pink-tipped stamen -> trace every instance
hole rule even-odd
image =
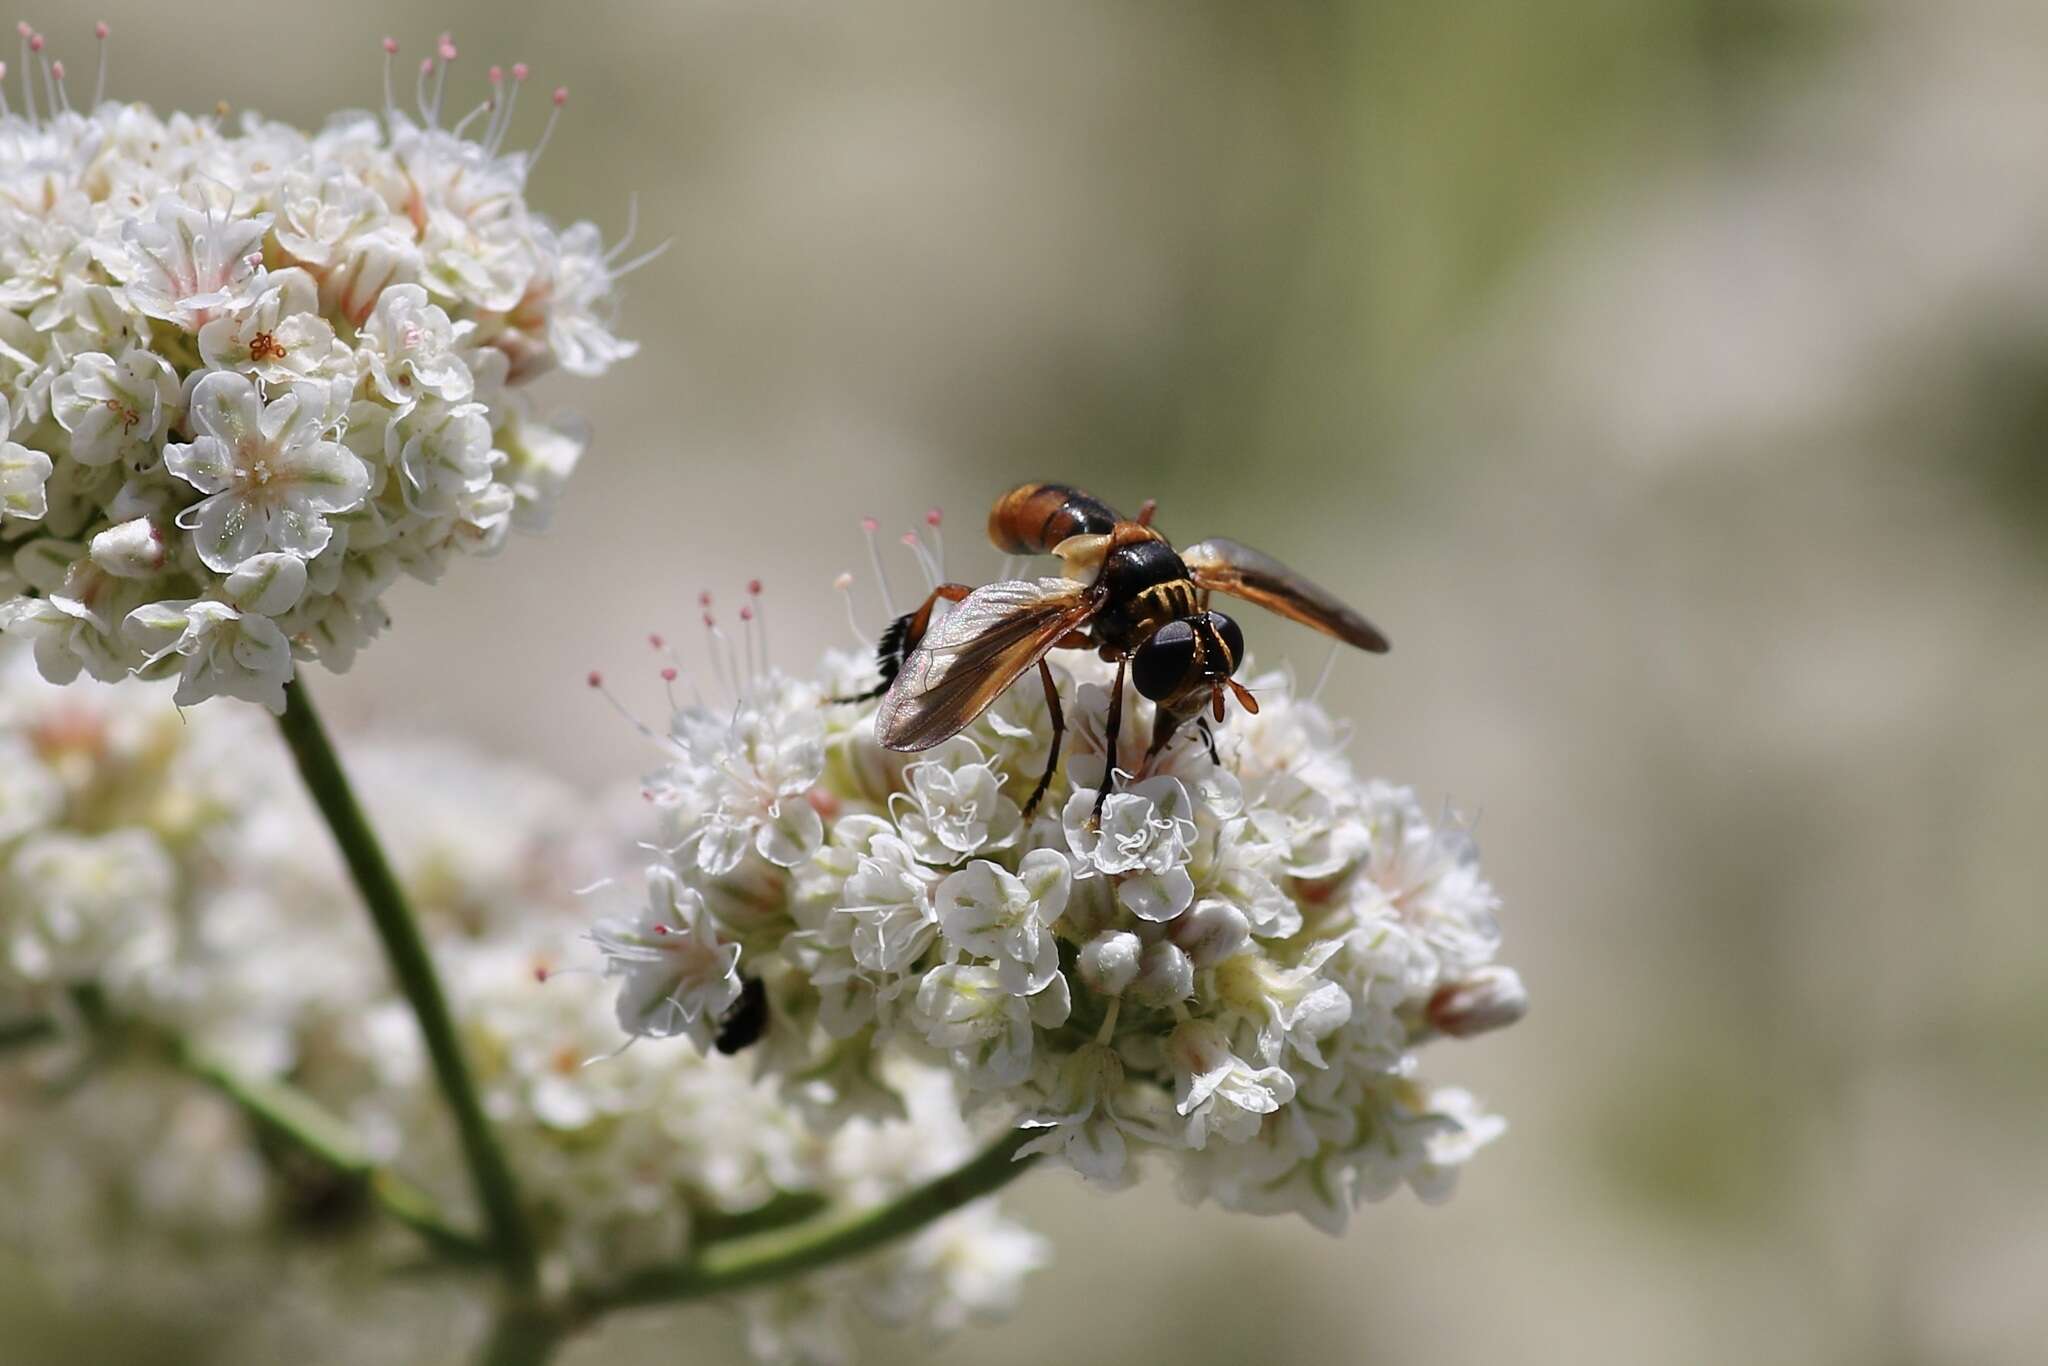
[[[707,637],[708,651],[719,681],[736,700],[740,693],[730,640],[717,625],[715,617],[707,610],[702,617]]]
[[[591,690],[597,691],[620,717],[642,737],[657,745],[673,747],[673,741],[657,733],[626,708],[620,700],[605,683],[603,676],[599,671],[593,670],[586,677]]]
[[[853,603],[852,586],[855,578],[851,572],[843,571],[833,580],[833,586],[841,596],[848,624],[856,641],[864,646],[870,644],[873,638],[860,626]]]
[[[870,516],[862,519],[861,524],[873,572],[879,588],[887,620],[893,620],[898,614],[888,580],[883,568],[876,537],[879,525],[878,520]]]
[[[32,126],[38,125],[35,95],[35,71],[30,45],[34,30],[25,22],[19,22],[17,28],[20,44],[20,66],[25,116]]]
[[[765,678],[769,671],[769,653],[762,580],[757,578],[749,580],[747,586],[759,649],[759,675]]]
[[[422,59],[416,79],[415,99],[417,108],[423,123],[432,125],[427,88],[428,78],[434,73],[436,63],[430,56]]]
[[[457,57],[457,51],[449,33],[443,32],[437,41],[436,54],[439,59],[439,68],[436,77],[429,122],[431,126],[438,128],[443,105],[447,77],[450,68]]]
[[[93,108],[97,109],[104,99],[108,66],[108,39],[110,35],[110,28],[106,22],[98,20],[93,27],[98,50],[97,71],[94,90]]]
[[[906,532],[901,538],[902,543],[911,550],[928,582],[928,588],[936,588],[942,580],[939,576],[937,566],[921,538],[914,532]]]
[[[510,70],[512,85],[504,100],[501,114],[494,120],[485,144],[486,151],[493,156],[497,154],[511,126],[520,88],[529,76],[529,69],[524,62],[515,62]]]
[[[557,86],[552,95],[552,107],[542,135],[528,159],[529,170],[538,163],[550,143],[562,110],[568,99],[568,91],[566,86]]]
[[[1339,644],[1333,643],[1329,648],[1313,688],[1309,694],[1309,701],[1318,701],[1331,676],[1341,648]]]
[[[399,45],[393,37],[386,35],[381,42],[381,47],[384,54],[383,71],[384,105],[385,117],[388,125],[397,112],[395,101],[393,71],[396,56],[399,50]]]
[[[751,693],[758,677],[755,666],[758,632],[755,612],[750,604],[742,604],[738,613],[741,624],[741,639],[740,643],[741,665],[748,689]]]
[[[495,99],[486,99],[464,116],[451,131],[451,137],[462,138],[470,124],[479,117],[495,111],[496,103]]]
[[[41,69],[44,89],[46,114],[53,119],[60,109],[56,86],[52,76],[50,60],[45,51],[45,38],[38,33],[31,36],[31,48]]]

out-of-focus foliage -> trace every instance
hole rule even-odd
[[[1537,1011],[1517,1031],[1473,1046],[1473,1085],[1516,1123],[1448,1211],[1370,1210],[1344,1242],[1177,1209],[1164,1191],[1101,1200],[1044,1180],[1021,1200],[1058,1251],[1011,1325],[938,1352],[1036,1363],[1052,1331],[1082,1359],[1190,1362],[1471,1360],[2031,1363],[2048,1333],[2048,1096],[2044,1096],[2048,755],[2041,365],[2048,315],[2048,14],[2024,0],[1580,0],[1347,5],[609,4],[595,11],[473,2],[438,11],[226,5],[204,26],[138,4],[108,6],[118,33],[147,35],[150,63],[121,84],[162,107],[228,98],[297,120],[375,88],[377,27],[453,26],[478,61],[546,51],[575,94],[535,196],[618,227],[625,185],[675,248],[629,283],[643,353],[585,401],[600,438],[550,537],[432,594],[395,594],[398,643],[364,658],[334,710],[465,733],[594,781],[647,758],[579,686],[592,663],[627,675],[644,632],[691,625],[695,591],[767,579],[772,648],[788,664],[846,638],[830,576],[857,561],[860,511],[903,524],[942,502],[956,571],[993,570],[974,533],[986,499],[1015,479],[1064,476],[1126,506],[1155,495],[1173,535],[1231,534],[1287,552],[1390,630],[1391,657],[1339,665],[1323,701],[1355,719],[1354,756],[1475,808]],[[105,1355],[117,1316],[40,1292],[23,1248],[0,1263],[9,1334],[53,1362]],[[722,1319],[620,1322],[568,1361],[736,1360]],[[1323,651],[1301,631],[1248,620],[1253,651],[1318,670]]]

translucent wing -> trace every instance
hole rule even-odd
[[[1179,551],[1193,581],[1201,588],[1240,597],[1364,650],[1379,653],[1387,651],[1390,643],[1369,621],[1324,589],[1268,555],[1228,539],[1214,537]]]
[[[1069,632],[1080,628],[1096,613],[1098,600],[1086,585],[1062,578],[997,582],[977,589],[932,627],[908,658],[882,699],[877,715],[877,738],[885,747],[902,752],[928,749],[959,733]]]

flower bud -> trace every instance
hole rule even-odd
[[[1445,1035],[1462,1038],[1511,1025],[1524,1017],[1529,1000],[1518,974],[1511,968],[1495,966],[1480,969],[1461,981],[1445,985],[1432,994],[1424,1013],[1430,1025]]]
[[[1138,975],[1142,945],[1136,935],[1126,931],[1107,931],[1092,939],[1079,953],[1078,968],[1082,981],[1093,991],[1106,996],[1121,996]]]
[[[1187,954],[1173,944],[1162,942],[1151,945],[1140,958],[1138,975],[1131,985],[1130,994],[1143,1003],[1162,1006],[1184,1000],[1193,994],[1194,967]]]
[[[1195,967],[1209,967],[1239,953],[1250,940],[1250,925],[1244,914],[1235,907],[1223,901],[1203,901],[1170,924],[1167,933],[1171,941],[1185,952]]]
[[[139,517],[121,523],[94,536],[90,544],[90,558],[97,567],[113,576],[133,579],[150,577],[160,572],[166,562],[167,552],[163,535],[148,517]]]

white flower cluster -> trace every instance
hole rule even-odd
[[[1410,791],[1357,777],[1329,717],[1279,673],[1251,679],[1261,709],[1218,728],[1219,765],[1190,729],[1137,781],[1120,781],[1096,825],[1089,821],[1102,766],[1110,666],[1061,654],[1053,662],[1068,721],[1068,762],[1033,820],[1020,811],[1046,759],[1052,733],[1041,689],[1015,686],[961,735],[926,754],[894,754],[876,744],[872,706],[825,705],[823,698],[861,693],[873,676],[866,660],[835,654],[818,683],[758,675],[731,709],[685,706],[673,720],[673,760],[645,784],[664,822],[644,910],[600,923],[592,934],[619,983],[618,1018],[631,1033],[714,1044],[754,979],[770,1004],[761,1065],[807,1102],[859,1113],[889,1109],[873,1060],[899,1054],[948,1066],[968,1103],[1042,1132],[1028,1145],[1105,1184],[1129,1181],[1139,1152],[1168,1154],[1189,1194],[1253,1212],[1295,1211],[1336,1232],[1357,1200],[1380,1198],[1404,1182],[1428,1199],[1447,1192],[1455,1168],[1503,1128],[1461,1090],[1431,1088],[1416,1077],[1418,1044],[1512,1023],[1526,1003],[1516,974],[1492,963],[1500,939],[1472,840],[1454,822],[1429,820]],[[1152,707],[1133,697],[1118,768],[1137,773]]]
[[[136,1048],[118,1065],[90,1045],[98,1029],[174,1034],[252,1078],[286,1079],[346,1120],[377,1157],[439,1199],[455,1224],[477,1227],[468,1181],[408,1007],[395,995],[327,831],[295,788],[282,753],[254,713],[209,708],[180,717],[164,684],[46,684],[22,651],[0,646],[0,1032],[31,1020],[55,1020],[55,1037],[0,1054],[0,1179],[11,1192],[0,1233],[41,1247],[64,1276],[121,1296],[161,1287],[160,1313],[197,1302],[183,1252],[138,1269],[139,1250],[204,1243],[209,1274],[227,1275],[237,1246],[270,1278],[278,1234],[384,1261],[418,1253],[311,1163],[258,1133],[227,1101]],[[579,938],[588,910],[572,889],[613,862],[613,844],[583,800],[554,782],[442,744],[370,746],[350,766],[429,936],[484,1097],[543,1242],[550,1281],[592,1290],[641,1269],[678,1263],[700,1241],[766,1210],[878,1201],[963,1162],[976,1146],[946,1070],[898,1060],[885,1071],[913,1120],[819,1127],[741,1061],[621,1044],[609,983],[594,971],[554,971],[589,955]],[[984,1200],[867,1259],[748,1294],[740,1302],[763,1360],[838,1360],[848,1307],[943,1328],[1005,1309],[1046,1249]],[[365,1278],[331,1274],[300,1276],[299,1299],[363,1294]],[[92,1269],[118,1258],[111,1288]]]
[[[552,368],[594,377],[636,349],[610,329],[620,264],[588,222],[560,231],[525,206],[526,153],[501,151],[526,68],[495,69],[481,134],[439,128],[440,84],[456,49],[443,35],[436,82],[417,122],[397,110],[339,115],[315,135],[246,114],[231,133],[219,121],[108,102],[78,113],[61,97],[38,117],[33,68],[24,71],[23,110],[0,113],[0,630],[30,638],[46,678],[178,675],[181,704],[225,693],[279,709],[298,659],[342,670],[387,621],[380,598],[400,573],[434,580],[455,553],[490,554],[514,528],[538,528],[586,444],[577,425],[537,420],[523,387]]]

